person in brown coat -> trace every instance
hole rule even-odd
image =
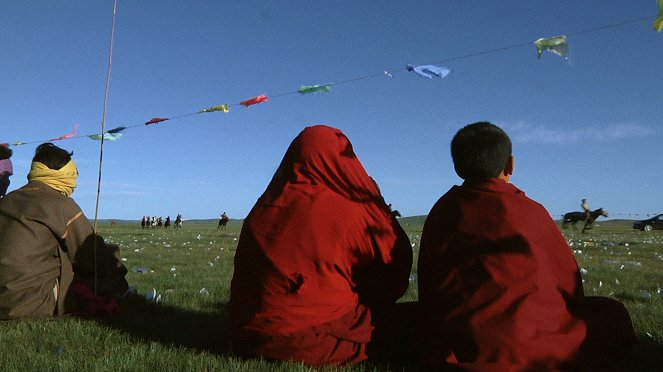
[[[37,147],[28,176],[28,183],[22,187],[9,193],[0,200],[0,319],[47,317],[74,312],[89,305],[89,298],[78,300],[73,288],[95,289],[95,298],[119,296],[127,291],[126,270],[119,257],[119,247],[105,244],[103,238],[95,234],[89,221],[75,201],[69,197],[76,186],[78,171],[70,153],[50,143],[45,143]]]

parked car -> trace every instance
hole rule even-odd
[[[642,231],[663,230],[663,213],[649,219],[633,222],[633,229],[638,229]]]

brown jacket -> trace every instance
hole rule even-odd
[[[41,182],[31,182],[0,199],[0,319],[47,317],[71,312],[76,309],[76,298],[70,287],[74,276],[92,287],[94,283],[94,240],[97,239],[97,295],[116,295],[126,290],[128,286],[125,279],[126,269],[119,259],[119,250],[117,246],[105,244],[102,238],[94,235],[92,226],[79,207],[74,201]]]

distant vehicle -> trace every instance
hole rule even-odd
[[[654,230],[663,230],[663,213],[653,217],[649,219],[633,222],[633,229],[638,229],[642,231],[646,231],[648,232]]]

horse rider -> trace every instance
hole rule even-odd
[[[581,206],[584,211],[586,216],[586,220],[589,221],[591,217],[591,211],[587,199],[582,199],[581,202]]]

